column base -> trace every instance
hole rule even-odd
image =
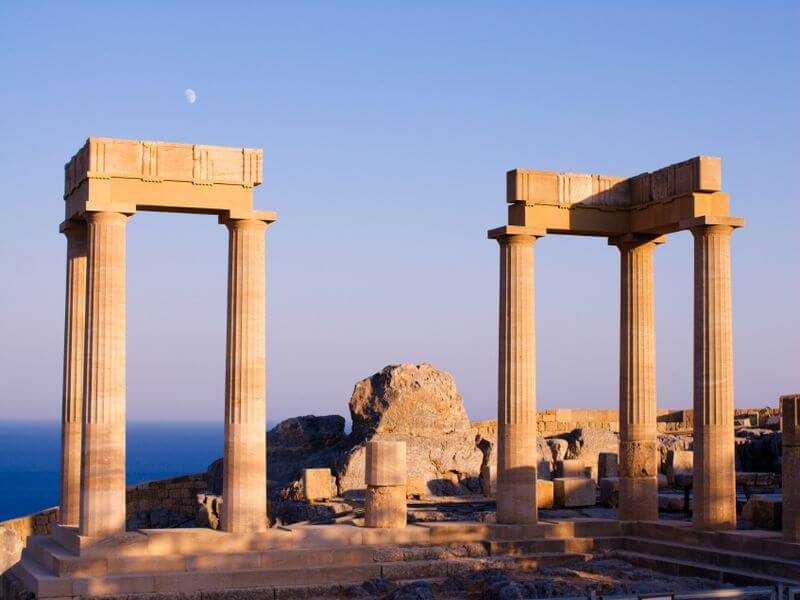
[[[538,523],[538,515],[536,495],[536,481],[534,477],[531,483],[506,482],[498,480],[497,487],[496,501],[497,507],[496,512],[497,524],[507,524],[534,525]]]
[[[618,509],[619,519],[625,521],[653,521],[658,519],[658,477],[619,477],[619,505]]]

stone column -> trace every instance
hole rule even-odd
[[[228,316],[226,362],[224,457],[222,530],[239,533],[264,531],[267,527],[266,427],[266,307],[265,234],[267,224],[258,219],[226,220],[229,233]]]
[[[84,382],[84,355],[87,253],[87,227],[85,222],[69,221],[62,225],[61,230],[67,238],[67,255],[63,368],[61,461],[59,522],[63,525],[75,526],[79,523],[81,460],[81,444],[83,388]]]
[[[536,237],[532,235],[502,235],[497,238],[500,246],[499,354],[498,407],[498,455],[496,499],[497,507],[497,522],[504,524],[535,524],[538,520],[536,495],[537,437],[535,379],[534,286],[534,258],[533,247]]]
[[[369,441],[366,446],[365,476],[367,487],[365,506],[365,526],[376,528],[403,528],[407,525],[406,484],[407,467],[406,462],[406,443],[401,441]]]
[[[782,501],[782,517],[783,537],[786,542],[800,544],[800,394],[781,396],[780,403],[782,418]]]
[[[734,419],[730,240],[733,227],[726,225],[701,225],[693,228],[694,244],[694,415],[693,520],[695,527],[702,529],[731,529],[736,527],[735,459],[734,450]]]
[[[104,537],[125,531],[126,506],[125,491],[126,297],[126,215],[112,212],[87,213],[88,231],[88,251],[82,454],[81,471],[80,535]]]
[[[620,344],[619,425],[620,430],[619,459],[619,520],[658,520],[657,446],[656,442],[657,426],[655,363],[655,329],[653,253],[656,243],[661,243],[662,238],[642,237],[629,235],[610,241],[619,248],[621,259],[620,284]]]

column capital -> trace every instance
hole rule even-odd
[[[115,221],[125,224],[130,219],[131,215],[122,212],[106,211],[87,211],[85,214],[86,223],[110,222]]]
[[[271,223],[271,221],[266,221],[259,219],[233,219],[225,217],[219,217],[219,223],[226,226],[230,230],[244,230],[265,231]]]
[[[679,223],[680,229],[688,229],[696,236],[700,234],[718,233],[727,234],[731,233],[734,229],[744,227],[745,223],[745,219],[738,217],[705,215],[705,216],[682,220]]]
[[[508,243],[513,243],[532,244],[537,238],[546,236],[546,230],[543,228],[527,227],[523,226],[508,225],[487,231],[487,239],[494,239],[501,243],[504,241]]]
[[[69,219],[59,223],[59,232],[63,234],[68,238],[72,235],[77,234],[85,234],[87,230],[87,224],[85,220],[79,219]]]
[[[611,237],[608,238],[608,245],[612,246],[616,246],[621,249],[626,248],[631,248],[646,245],[646,244],[659,245],[666,243],[667,239],[667,235],[650,235],[629,233],[623,235]]]

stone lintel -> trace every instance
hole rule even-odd
[[[487,231],[487,239],[497,239],[504,236],[519,235],[525,235],[535,237],[542,237],[547,234],[545,228],[530,227],[511,225],[501,226]]]
[[[546,204],[569,207],[578,205],[609,209],[628,209],[693,193],[721,191],[721,159],[717,157],[699,156],[654,171],[640,174],[630,178],[606,175],[573,173],[522,169],[515,169],[507,172],[507,202],[531,205]]]
[[[729,208],[728,196],[721,191],[721,158],[700,156],[673,164],[658,170],[628,178],[603,175],[517,169],[507,172],[507,201],[509,205],[509,225],[543,228],[550,233],[612,237],[629,233],[656,235],[674,232],[684,228],[682,221],[703,216],[727,216]]]
[[[258,149],[99,138],[90,138],[65,167],[65,219],[82,218],[86,212],[101,211],[119,212],[130,215],[142,210],[152,211],[228,215],[232,218],[243,218],[236,215],[253,213],[253,188],[262,182],[262,151]],[[269,222],[275,221],[274,212],[254,217]]]
[[[127,178],[148,181],[171,181],[188,182],[200,185],[238,185],[248,187],[259,185],[262,181],[262,167],[263,151],[259,149],[176,143],[157,141],[145,141],[96,137],[90,137],[83,146],[65,166],[65,182],[64,197],[69,196],[85,179]]]
[[[708,156],[699,156],[650,172],[643,173],[630,178],[630,194],[631,206],[636,206],[692,193],[721,191],[721,158]]]

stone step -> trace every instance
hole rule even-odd
[[[622,547],[623,541],[621,537],[598,537],[594,538],[551,538],[532,540],[514,540],[489,542],[489,550],[491,555],[512,555],[527,554],[539,552],[569,552],[590,553],[614,549]]]
[[[623,549],[635,552],[666,557],[680,557],[694,562],[713,565],[717,567],[739,569],[756,572],[768,576],[777,576],[800,580],[800,561],[793,561],[772,556],[765,557],[752,554],[715,548],[702,547],[666,541],[633,537],[624,538]]]
[[[332,565],[356,565],[366,563],[403,561],[414,558],[427,559],[465,556],[476,557],[489,555],[482,543],[463,544],[459,543],[429,546],[348,546],[320,548],[271,549],[260,551],[164,556],[138,555],[104,557],[78,556],[70,553],[45,535],[32,540],[24,551],[24,555],[39,564],[49,574],[64,577],[96,577],[110,575],[145,573],[186,572],[296,568]]]
[[[641,567],[650,569],[674,576],[687,577],[702,577],[724,583],[729,583],[739,586],[773,586],[779,583],[785,585],[795,586],[800,585],[800,581],[779,576],[765,575],[748,570],[717,566],[704,563],[655,555],[627,550],[612,550],[611,555]]]
[[[696,530],[688,522],[651,521],[649,522],[630,522],[623,525],[624,535],[649,539],[655,539],[695,546],[742,552],[766,556],[774,556],[790,560],[800,560],[800,545],[787,543],[782,540],[780,532],[755,530],[751,531],[708,531]]]
[[[354,564],[334,564],[319,566],[303,566],[290,568],[226,569],[211,571],[115,574],[97,577],[61,578],[50,575],[35,561],[25,559],[15,566],[13,572],[39,598],[77,596],[92,597],[158,593],[176,594],[237,589],[266,590],[290,587],[298,594],[301,587],[317,587],[326,585],[355,584],[371,579],[384,578],[392,580],[427,579],[466,574],[489,567],[505,569],[532,570],[540,567],[574,563],[586,560],[586,555],[575,553],[538,553],[517,556],[408,560]]]

